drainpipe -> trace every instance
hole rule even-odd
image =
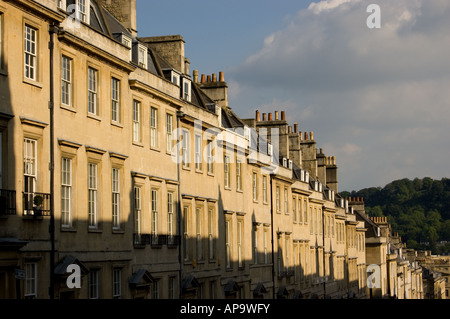
[[[49,230],[51,242],[50,259],[50,265],[49,269],[50,273],[50,282],[49,293],[50,299],[54,299],[54,293],[55,277],[54,273],[55,255],[55,227],[54,204],[54,159],[55,155],[54,146],[54,70],[54,55],[54,34],[58,32],[58,26],[54,24],[50,24],[48,29],[50,38],[48,48],[49,48],[50,68],[49,81],[50,89],[49,111],[50,109],[50,163],[49,167],[50,173],[50,221]]]
[[[177,168],[178,190],[178,194],[177,217],[178,221],[177,226],[177,231],[180,237],[178,248],[178,252],[179,274],[179,284],[178,295],[180,300],[182,296],[182,269],[183,265],[182,254],[182,238],[181,231],[182,213],[182,209],[181,184],[180,161],[180,148],[177,143],[176,151],[177,161]],[[184,113],[178,110],[176,114],[177,124],[177,139],[179,142],[180,124],[180,118],[184,118]]]
[[[275,270],[274,249],[274,227],[273,222],[274,220],[273,215],[274,217],[273,208],[273,176],[274,175],[270,174],[270,203],[271,223],[271,244],[272,252],[271,256],[272,262],[272,272],[273,292],[273,298],[274,300],[276,295],[275,288]]]
[[[322,228],[323,254],[323,283],[324,295],[324,299],[326,299],[326,268],[325,255],[326,257],[325,251],[326,247],[325,242],[325,206],[322,206]],[[331,250],[330,253],[331,255]]]

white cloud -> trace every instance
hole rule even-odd
[[[316,14],[320,14],[321,12],[337,8],[343,4],[348,3],[353,1],[351,0],[329,0],[325,1],[321,1],[317,3],[312,2],[307,9],[310,10]]]
[[[239,92],[231,100],[238,103],[240,108],[248,102],[248,108],[255,109],[255,105],[275,107],[279,101],[288,101],[289,122],[299,122],[302,130],[315,132],[318,142],[328,146],[323,149],[329,155],[339,155],[340,177],[350,187],[379,185],[389,182],[395,177],[436,176],[449,176],[445,158],[450,155],[450,68],[450,0],[376,0],[381,9],[381,29],[369,29],[366,25],[367,14],[366,7],[374,1],[356,0],[330,0],[315,3],[293,15],[286,28],[273,32],[266,37],[261,49],[250,56],[240,65],[226,74],[238,84]]]

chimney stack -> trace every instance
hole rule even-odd
[[[197,83],[198,81],[198,70],[194,70],[193,73],[194,82]]]
[[[113,0],[115,1],[107,0],[99,0],[99,5],[103,5],[108,11],[111,14],[135,37],[137,36],[137,25],[136,4],[136,0]]]

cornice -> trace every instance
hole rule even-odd
[[[124,61],[119,58],[80,38],[62,29],[58,33],[58,39],[60,40],[76,46],[83,50],[88,51],[89,53],[94,55],[111,63],[117,67],[129,73],[130,73],[136,69],[136,66]]]
[[[4,1],[9,3],[12,5],[19,6],[28,10],[32,12],[38,16],[41,16],[49,20],[59,23],[63,22],[65,18],[65,16],[50,9],[40,4],[35,1],[23,0],[4,0]]]

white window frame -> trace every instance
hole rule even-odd
[[[288,193],[288,189],[286,186],[284,189],[284,210],[285,214],[289,214],[288,207],[288,200],[289,202]]]
[[[197,256],[197,260],[203,260],[203,256],[202,237],[202,208],[200,207],[196,207],[196,236]]]
[[[112,221],[113,229],[120,229],[120,219],[121,201],[120,178],[120,169],[118,168],[113,167],[112,170],[112,205]]]
[[[142,204],[142,188],[139,186],[134,186],[134,233],[138,235],[142,234],[141,233],[141,224]]]
[[[25,285],[24,296],[28,298],[37,298],[38,280],[37,263],[32,262],[30,263],[25,263]]]
[[[209,209],[208,207],[208,233],[209,255],[209,259],[212,260],[215,258],[214,241],[214,210],[211,206]]]
[[[226,268],[231,268],[231,222],[230,220],[226,220],[225,223],[225,238],[226,258]]]
[[[99,297],[99,270],[90,270],[89,275],[89,299],[98,299]]]
[[[197,171],[201,171],[202,169],[202,136],[197,134],[195,134],[194,142],[195,146],[195,168]]]
[[[268,231],[266,230],[264,230],[263,235],[264,251],[264,264],[268,264],[268,239],[267,234],[268,236]]]
[[[113,271],[113,278],[112,282],[113,290],[113,298],[116,299],[120,298],[121,297],[122,285],[122,269],[120,268],[114,268]]]
[[[207,170],[208,174],[212,174],[214,173],[214,169],[213,162],[214,161],[213,154],[213,140],[208,140],[207,143]]]
[[[267,203],[267,176],[264,175],[263,178],[263,182],[262,180],[263,186],[263,203]]]
[[[88,113],[95,114],[93,115],[98,115],[98,70],[92,67],[88,67]]]
[[[156,107],[151,107],[150,118],[150,146],[154,148],[158,148],[158,115],[159,111]]]
[[[138,46],[138,66],[142,68],[146,69],[148,64],[148,48],[145,46],[139,43]]]
[[[36,192],[37,176],[37,165],[38,161],[37,146],[37,140],[28,138],[24,138],[24,152],[23,156],[24,164],[24,194],[26,194],[26,199],[28,202],[28,208],[33,207],[34,192]],[[23,212],[27,214],[31,212],[24,210]],[[26,188],[28,184],[28,189]]]
[[[66,10],[66,0],[58,0],[57,3],[58,8],[65,10]]]
[[[276,186],[276,207],[277,213],[280,213],[280,186]]]
[[[31,26],[25,23],[24,30],[24,78],[35,81],[37,80],[38,62],[38,44],[39,46],[38,37],[38,29]]]
[[[224,157],[224,187],[226,188],[230,188],[230,178],[231,180],[230,171],[230,157],[226,155]]]
[[[63,157],[61,161],[61,227],[72,227],[72,159]]]
[[[132,39],[129,37],[123,34],[121,34],[121,43],[125,45],[129,50],[129,61],[132,61],[132,54],[133,56],[132,47]]]
[[[166,149],[168,153],[171,153],[173,149],[173,134],[173,115],[168,113],[166,113]]]
[[[296,224],[297,222],[297,204],[296,206],[297,201],[296,197],[293,197],[292,200],[292,204],[293,220]]]
[[[98,220],[97,216],[98,208],[98,164],[94,163],[88,163],[88,219],[89,227],[94,229],[98,227]]]
[[[158,235],[158,217],[159,209],[158,211],[159,190],[156,188],[152,188],[151,191],[151,221],[153,240],[157,241],[156,240],[156,239]]]
[[[121,94],[120,89],[121,81],[117,78],[112,76],[111,81],[111,120],[114,122],[120,122],[121,118],[120,117],[121,107],[120,98]]]
[[[243,221],[241,220],[237,220],[237,234],[236,238],[237,242],[238,258],[238,267],[241,268],[244,266],[243,259],[243,245],[242,241],[243,237]]]
[[[189,248],[189,228],[190,218],[189,214],[190,214],[189,210],[190,210],[189,206],[184,206],[183,208],[184,222],[183,237],[184,235],[184,260],[186,261],[190,259]]]
[[[139,101],[134,99],[133,102],[133,142],[139,143],[142,141],[141,134],[141,102]]]
[[[182,166],[188,168],[190,165],[190,134],[188,130],[182,130]]]
[[[189,79],[183,78],[182,94],[182,98],[185,100],[189,102],[191,102],[191,82]]]
[[[237,159],[236,164],[236,188],[238,191],[242,191],[242,161],[239,159]]]
[[[90,5],[90,1],[88,0],[76,0],[76,18],[85,23],[89,23],[89,17]]]
[[[258,188],[257,190],[258,183],[257,178],[257,174],[258,173],[254,172],[252,174],[252,189],[253,201],[257,201],[258,199]]]
[[[61,55],[61,103],[64,105],[68,106],[72,106],[72,90],[73,92],[72,85],[72,77],[73,79],[72,70],[72,66],[73,62],[72,58],[69,57],[65,55]]]
[[[174,192],[170,191],[167,194],[167,208],[168,218],[167,229],[168,227],[167,233],[169,237],[169,242],[173,241],[173,237],[175,233],[174,230],[174,203]]]

